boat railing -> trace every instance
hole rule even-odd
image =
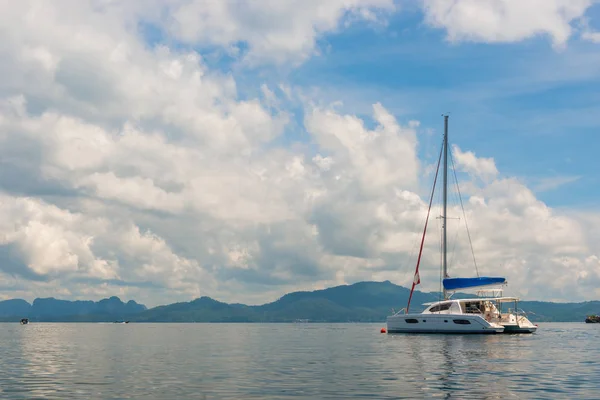
[[[528,318],[528,314],[535,314],[532,312],[528,312],[520,308],[514,308],[516,309],[508,308],[507,312],[506,313],[502,313],[503,317],[505,314],[507,317],[512,314],[514,314],[516,321],[518,322],[525,318],[526,319]]]
[[[510,313],[501,313],[503,314],[499,314],[497,318],[500,322],[510,322]]]
[[[503,289],[501,287],[499,288],[485,289],[481,289],[476,291],[478,297],[483,297],[490,298],[488,297],[497,298],[502,297],[503,293]]]
[[[524,319],[528,319],[528,314],[535,314],[532,312],[527,312],[524,310],[519,308],[516,313],[517,321],[520,321]]]

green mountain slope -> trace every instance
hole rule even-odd
[[[17,321],[24,316],[30,316],[36,321],[70,322],[83,321],[96,322],[123,319],[138,322],[293,322],[299,320],[308,320],[314,322],[384,322],[386,317],[396,310],[406,307],[410,290],[387,281],[386,282],[360,282],[355,284],[338,286],[321,290],[293,292],[285,295],[275,301],[257,306],[249,306],[241,304],[228,304],[206,297],[202,297],[189,302],[183,302],[146,309],[146,307],[131,301],[125,304],[117,298],[106,299],[99,302],[73,302],[51,299],[37,299],[32,306],[22,300],[0,302],[0,320]],[[576,303],[559,303],[532,301],[519,302],[519,308],[526,310],[531,321],[560,322],[584,322],[586,315],[600,314],[600,301]],[[430,293],[414,291],[411,307],[411,312],[421,312],[425,307],[423,303],[439,300],[439,293]],[[457,293],[454,298],[474,296]]]

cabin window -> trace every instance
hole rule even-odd
[[[464,303],[464,307],[465,313],[471,313],[478,314],[483,312],[483,307],[481,303],[477,302],[470,302],[472,303],[466,302],[468,303]]]
[[[452,321],[456,324],[462,324],[466,325],[467,324],[471,324],[469,320],[461,319],[455,319]]]
[[[452,303],[446,303],[444,304],[436,305],[429,310],[429,312],[438,312],[448,310],[451,308]]]
[[[405,322],[408,323],[418,323],[418,320],[416,319],[405,319]]]

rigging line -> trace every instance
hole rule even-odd
[[[453,246],[451,253],[451,265],[455,260],[456,254],[456,250],[459,234],[459,224],[457,224],[456,227],[454,239]],[[458,197],[455,192],[452,192],[452,195],[454,202]],[[456,218],[459,219],[461,218]]]
[[[440,261],[439,259],[440,265],[439,282],[438,301],[442,301],[442,286],[443,266],[442,268],[443,260],[443,251],[442,236],[443,234],[441,229],[439,229],[439,223],[438,226],[440,238],[440,243],[439,247],[440,253],[439,251]]]
[[[443,225],[446,225],[446,229],[448,229],[448,216],[447,213],[445,219],[442,215],[444,210],[444,193],[440,191],[440,199],[439,197],[440,205],[440,219],[442,227],[440,229],[440,291],[438,292],[439,300],[440,301],[444,300],[443,289],[444,273],[444,251],[448,253],[447,244],[445,249],[444,246],[444,232]]]
[[[411,263],[412,262],[415,251],[416,248],[419,242],[418,239],[419,237],[417,232],[416,236],[416,240],[413,243],[410,253],[407,257],[403,265],[407,265]],[[413,228],[410,232],[412,233],[416,231],[418,225],[423,225],[426,221],[427,217],[424,217],[422,221],[418,220],[415,221]]]
[[[450,152],[450,158],[452,163],[452,167],[456,185],[458,194],[460,200],[461,208],[463,212],[468,237],[472,255],[477,276],[477,277],[481,276],[479,274],[475,256],[471,238],[468,226],[466,215],[464,208],[457,177],[452,152]]]
[[[412,259],[414,252],[415,248],[417,247],[418,241],[419,240],[415,240],[412,247],[409,255],[406,260],[404,264],[408,264],[411,259]],[[411,230],[411,232],[414,232],[416,230],[418,221],[415,223],[414,229]],[[418,234],[417,237],[418,239]]]
[[[424,216],[422,220],[419,220],[415,221],[413,228],[410,232],[415,232],[417,228],[417,226],[423,226],[426,222],[428,218],[427,214],[426,216]],[[419,243],[419,241],[415,239],[411,252],[410,258],[411,260],[415,249]],[[434,195],[435,185],[435,181],[434,179],[433,187],[431,195],[432,196]],[[436,171],[436,175],[439,169],[439,165],[441,157],[440,155],[439,157],[438,162],[438,166]],[[417,238],[418,240],[419,236],[417,233]],[[440,149],[440,154],[441,154],[442,149],[441,151]],[[441,194],[439,196],[441,199]],[[443,145],[442,143],[442,147],[443,149]]]
[[[443,290],[444,268],[443,261],[444,263],[444,252],[448,250],[444,248],[444,227],[447,226],[448,220],[448,216],[444,217],[443,214],[444,193],[442,191],[438,191],[437,201],[438,209],[437,227],[438,231],[439,247],[439,278],[438,299],[439,301],[443,300]],[[445,140],[442,140],[442,151],[444,150]]]
[[[419,242],[418,241],[418,234],[416,234],[416,239],[413,243],[410,253],[407,253],[405,260],[405,261],[400,263],[401,267],[403,265],[408,265],[410,264],[414,254],[416,248]],[[417,230],[417,226],[423,224],[425,220],[425,217],[421,223],[420,220],[416,220],[414,224],[413,229],[409,232],[411,233],[415,232]]]
[[[448,200],[449,211],[446,216],[446,218],[440,217],[446,225],[447,235],[447,245],[446,252],[447,256],[452,254],[452,252],[448,250],[448,246],[450,246],[453,240],[448,239],[451,235],[447,233],[451,232],[451,229],[448,224],[449,220],[454,219],[450,216],[452,213],[452,209],[451,205],[453,192],[449,190],[447,193],[449,201]],[[447,262],[447,265],[452,265],[453,260],[451,256]],[[443,233],[444,232],[440,231],[441,241],[443,240]],[[442,194],[440,196],[440,205],[443,201]],[[443,245],[440,250],[443,252]]]
[[[450,264],[452,264],[454,261],[456,254],[456,243],[458,242],[459,230],[457,225],[456,232],[456,233],[454,237],[453,250],[452,248]]]
[[[442,285],[443,277],[443,255],[444,251],[443,242],[443,230],[441,225],[446,224],[447,217],[445,220],[442,216],[443,208],[443,192],[439,192],[439,199],[438,197],[439,205],[439,213],[440,217],[438,220],[439,244],[439,254],[440,258],[439,261],[440,265],[439,274],[439,282],[438,301],[441,301],[443,296],[443,289]]]
[[[440,222],[443,220],[442,215],[442,201],[443,193],[440,191],[438,191],[435,201],[436,201],[436,205],[435,205],[438,215],[436,218],[436,226],[437,238],[439,241],[438,252],[439,250],[439,282],[438,301],[442,300],[441,299],[441,293],[442,291],[441,280],[443,268],[443,253],[442,230],[442,226],[443,222]],[[442,152],[444,145],[442,141]]]
[[[415,272],[415,277],[414,275],[411,291],[410,293],[406,310],[407,315],[409,311],[409,308],[413,293],[415,285],[420,282],[420,278],[418,274],[419,264],[420,264],[427,226],[435,191],[435,188],[439,171],[439,167],[441,162],[442,152],[444,146],[442,146],[438,160],[436,171],[429,202],[427,216],[422,237],[420,247],[419,255],[417,261]],[[417,279],[417,281],[414,280]]]
[[[411,261],[413,258],[415,248],[417,247],[418,241],[414,241],[414,243],[410,253],[405,262],[403,265],[407,265],[411,263]],[[415,228],[416,230],[416,227]]]

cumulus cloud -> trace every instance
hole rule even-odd
[[[211,44],[224,47],[247,43],[248,57],[276,63],[301,61],[310,55],[320,34],[336,30],[344,18],[373,20],[379,11],[391,10],[391,1],[303,2],[302,8],[281,2],[251,2],[240,10],[225,1],[206,8],[206,2],[173,1],[164,10],[158,2],[76,1],[60,3],[71,11],[64,14],[51,1],[2,2],[0,41],[0,188],[0,277],[6,297],[56,296],[82,298],[116,295],[142,300],[151,305],[206,295],[229,301],[263,302],[290,290],[315,288],[368,279],[390,279],[403,285],[412,281],[411,256],[420,237],[427,199],[420,197],[427,174],[418,158],[419,123],[398,120],[381,103],[374,104],[369,122],[331,106],[306,105],[302,126],[310,141],[281,146],[294,114],[284,106],[295,93],[283,83],[278,91],[259,82],[261,99],[240,92],[234,73],[209,67],[201,52],[190,50],[180,42]],[[456,166],[479,179],[471,183],[466,210],[481,273],[505,273],[518,293],[542,298],[548,288],[556,288],[561,299],[572,296],[577,285],[590,285],[598,279],[596,228],[577,215],[562,215],[538,200],[528,187],[513,179],[500,179],[494,161],[454,147]],[[422,267],[423,289],[436,289],[439,262],[436,221],[432,223]],[[469,249],[456,222],[452,227],[458,241],[452,254],[452,275],[473,275]],[[150,46],[138,28],[141,23],[153,23],[178,44]],[[462,212],[455,204],[449,211],[458,216]]]
[[[352,21],[377,21],[395,9],[393,0],[331,0],[324,2],[319,0],[285,1],[262,0],[249,2],[242,2],[231,0],[207,2],[204,0],[177,1],[170,5],[171,11],[168,18],[159,22],[173,36],[187,43],[210,44],[231,47],[238,51],[240,43],[244,43],[249,49],[245,60],[253,64],[295,62],[302,61],[314,54],[317,38],[323,33],[336,31],[343,19],[348,23]]]
[[[587,9],[593,4],[593,0],[456,0],[452,1],[442,0],[421,0],[426,16],[426,22],[432,26],[446,29],[449,41],[502,42],[514,42],[540,35],[546,35],[550,37],[554,46],[563,47],[573,33],[572,22],[584,16]]]
[[[498,173],[494,160],[491,158],[486,158],[476,157],[475,153],[468,151],[463,152],[458,146],[454,145],[453,148],[453,155],[458,169],[462,170],[476,177],[486,180],[494,179]]]

